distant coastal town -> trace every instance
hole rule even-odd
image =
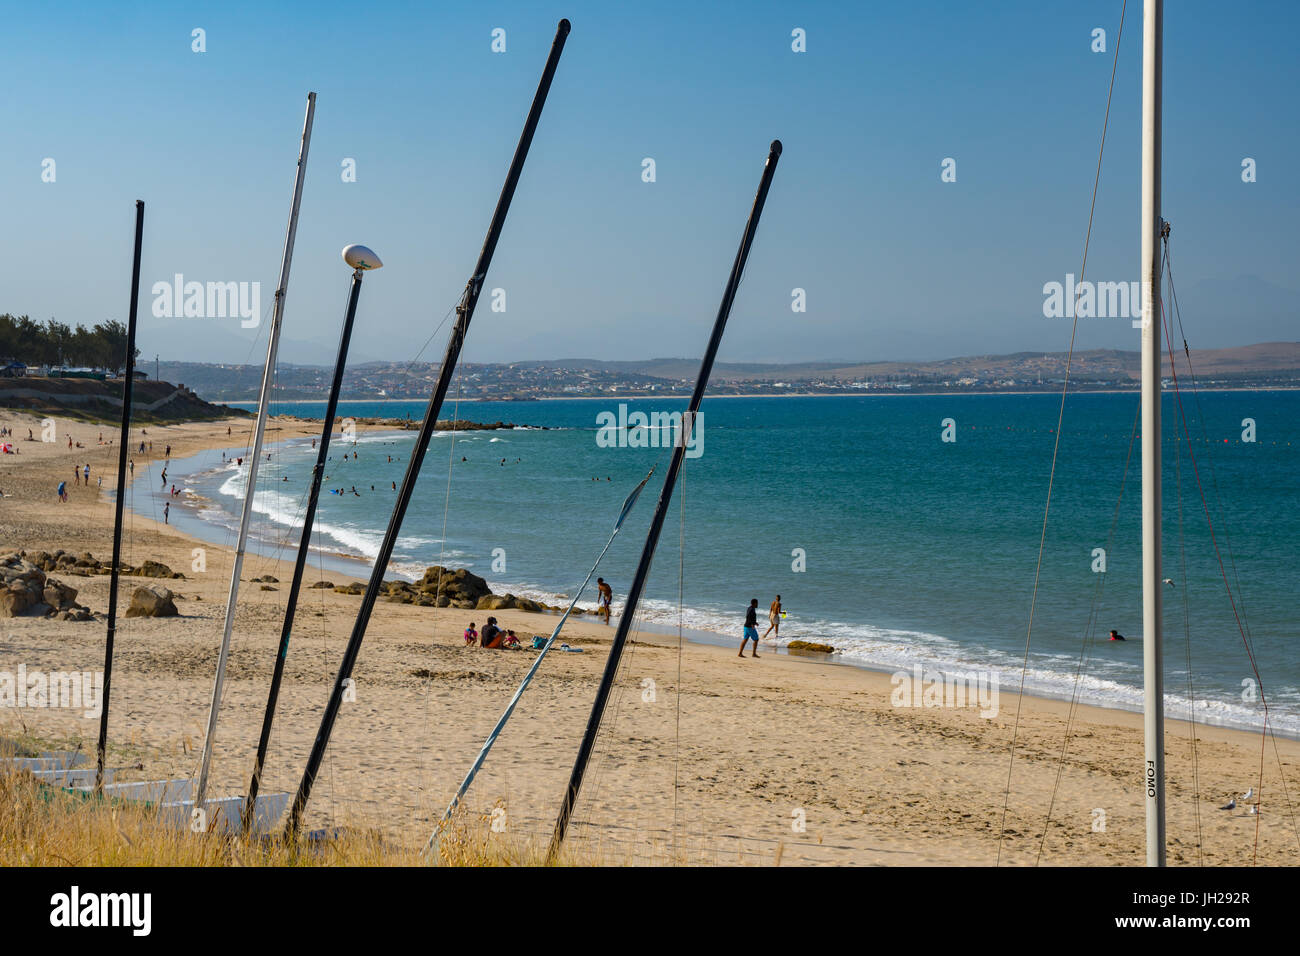
[[[969,357],[922,363],[905,362],[765,364],[717,363],[709,389],[711,395],[756,396],[877,394],[1059,392],[1066,376],[1067,353],[1022,352],[1009,355]],[[699,363],[688,359],[656,359],[638,362],[605,362],[594,360],[559,360],[477,364],[461,363],[450,390],[464,399],[524,401],[563,398],[608,398],[689,396]],[[1233,349],[1192,351],[1199,386],[1206,388],[1300,388],[1300,343],[1274,343]],[[438,371],[437,363],[363,363],[346,371],[342,396],[348,400],[421,400],[427,398]],[[156,369],[165,381],[183,381],[210,402],[255,400],[261,376],[261,366],[160,362]],[[1125,391],[1138,389],[1140,353],[1115,350],[1076,351],[1069,363],[1070,389],[1078,391]],[[325,366],[280,365],[276,396],[282,400],[313,400],[326,398],[331,370]],[[153,372],[156,364],[144,361],[143,366]]]

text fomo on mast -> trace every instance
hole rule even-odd
[[[603,448],[665,448],[685,444],[685,458],[699,458],[703,453],[703,428],[702,413],[697,412],[691,421],[689,412],[629,412],[627,403],[620,403],[617,414],[612,411],[602,411],[596,415],[596,444]]]

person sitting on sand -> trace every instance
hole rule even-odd
[[[475,622],[470,622],[463,634],[466,646],[476,644],[479,637]]]
[[[518,638],[513,630],[507,630],[503,645],[506,649],[517,649],[521,646]]]
[[[754,643],[751,657],[758,657],[757,648],[759,641],[756,616],[757,614],[758,600],[754,597],[747,608],[743,632],[742,644],[738,656],[743,657],[745,644],[752,639]]]
[[[487,648],[501,648],[503,633],[498,626],[494,617],[489,617],[486,624],[482,630],[480,636],[480,646]]]
[[[1125,639],[1121,634],[1120,636],[1116,630],[1112,629],[1109,633],[1109,641],[1124,641]]]

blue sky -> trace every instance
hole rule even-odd
[[[559,17],[574,23],[487,285],[507,290],[504,314],[481,302],[465,353],[467,361],[694,356],[702,350],[771,139],[786,146],[721,355],[723,360],[915,359],[1066,347],[1069,322],[1042,316],[1043,284],[1078,270],[1121,3],[497,3],[4,5],[0,57],[4,127],[0,152],[0,310],[82,324],[126,316],[134,199],[147,201],[140,348],[170,359],[260,361],[264,329],[242,330],[237,319],[157,319],[150,314],[150,285],[180,272],[190,281],[259,281],[268,306],[278,269],[307,90],[319,96],[285,325],[282,361],[331,361],[349,275],[338,254],[349,241],[370,244],[387,266],[367,279],[353,349],[355,360],[411,358],[456,300],[473,265]],[[1300,63],[1292,49],[1300,8],[1283,2],[1223,4],[1177,0],[1166,9],[1165,214],[1173,223],[1175,279],[1193,347],[1295,339],[1300,187],[1290,166],[1300,147],[1295,115]],[[1141,0],[1129,1],[1088,273],[1092,279],[1130,281],[1137,274]],[[1081,319],[1079,347],[1137,348],[1128,319]],[[1107,30],[1107,53],[1089,50],[1094,27]],[[1241,182],[1242,158],[1257,160],[1258,181]],[[943,158],[957,160],[957,182],[940,182]],[[790,311],[793,288],[806,289],[807,313]],[[806,30],[807,53],[791,51],[793,28]],[[191,52],[192,29],[206,30],[206,53]],[[341,181],[343,158],[356,159],[357,182]],[[490,50],[495,27],[506,29],[506,53]],[[642,158],[655,159],[657,181],[642,182]],[[41,182],[43,159],[56,160],[56,182]]]

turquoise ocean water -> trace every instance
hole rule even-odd
[[[890,396],[709,400],[704,405],[702,455],[689,460],[660,545],[644,608],[647,623],[676,626],[680,615],[687,628],[738,640],[744,607],[755,596],[763,610],[778,592],[789,611],[780,637],[832,643],[846,662],[893,671],[916,663],[952,671],[993,670],[1006,691],[1019,686],[1059,400],[1051,395]],[[1253,673],[1220,571],[1189,454],[1195,454],[1227,576],[1259,667],[1275,730],[1300,735],[1300,655],[1296,649],[1300,568],[1300,392],[1208,392],[1183,396],[1193,442],[1180,441],[1173,395],[1165,399],[1165,476],[1166,676],[1170,715],[1258,728],[1262,719]],[[469,567],[501,590],[551,599],[572,593],[600,549],[627,493],[665,453],[656,447],[600,447],[597,414],[618,411],[618,401],[576,400],[515,403],[461,403],[460,418],[510,421],[534,428],[435,436],[388,575],[417,575],[430,563]],[[1026,679],[1033,692],[1068,697],[1077,687],[1084,702],[1135,709],[1141,704],[1140,452],[1135,448],[1113,540],[1107,546],[1138,402],[1137,394],[1087,394],[1068,398]],[[376,554],[415,435],[399,433],[362,436],[345,464],[337,436],[325,486],[347,492],[322,495],[315,544],[324,551],[365,559]],[[174,501],[172,521],[219,544],[231,541],[243,494],[244,471],[214,452],[172,464],[168,478],[189,493]],[[268,554],[296,538],[314,452],[306,440],[275,445],[259,476],[253,548]],[[662,467],[601,568],[620,602],[636,563],[658,490]],[[421,417],[424,404],[346,402],[339,416]],[[135,508],[149,515],[162,508],[157,489],[136,483]],[[628,412],[681,410],[685,400],[628,400]],[[280,403],[273,412],[319,418],[323,403]],[[1095,548],[1107,548],[1105,578],[1094,571]],[[1130,639],[1121,645],[1101,640],[1112,626]],[[1243,441],[1243,419],[1254,420],[1256,442]],[[942,441],[943,420],[953,419],[956,441]],[[232,437],[232,453],[243,455],[245,437]]]

